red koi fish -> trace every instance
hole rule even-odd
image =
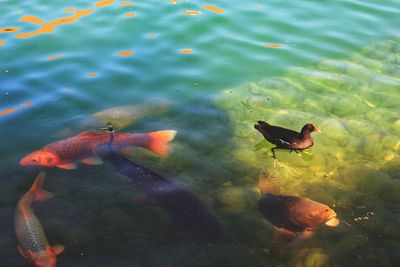
[[[31,188],[19,201],[15,213],[15,231],[19,244],[18,249],[22,256],[26,258],[30,261],[37,267],[56,267],[56,256],[64,250],[64,247],[60,245],[50,246],[44,232],[40,222],[33,212],[31,205],[33,201],[43,201],[54,196],[52,193],[45,191],[41,189],[45,178],[44,172],[41,172],[36,178]]]
[[[110,137],[109,132],[84,132],[78,135],[54,142],[24,157],[19,163],[23,166],[39,166],[52,167],[54,166],[65,169],[75,169],[78,161],[86,164],[90,164],[94,165],[102,163],[101,159],[95,155],[94,151],[97,146],[101,145],[108,144]],[[166,130],[154,132],[137,134],[121,133],[114,133],[113,149],[119,151],[133,146],[146,148],[162,156],[167,155],[168,142],[174,139],[177,131],[171,130]]]

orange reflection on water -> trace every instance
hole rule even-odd
[[[130,17],[132,17],[136,15],[135,13],[128,13],[126,14],[125,15],[125,16]]]
[[[132,5],[132,2],[128,1],[127,1],[120,2],[120,5],[123,6],[128,6]]]
[[[129,56],[134,54],[134,52],[130,50],[126,51],[123,51],[118,53],[118,56]]]
[[[217,7],[209,5],[205,5],[204,7],[203,5],[203,8],[213,12],[220,13],[224,13],[224,10],[221,9]]]
[[[75,8],[64,8],[64,12],[74,12],[75,10]]]
[[[22,104],[20,104],[20,106],[25,107],[29,106],[33,103],[30,101]]]
[[[5,41],[4,43],[4,40],[0,40],[0,46],[4,45]]]
[[[94,73],[90,73],[86,75],[89,77],[95,77],[98,75]]]
[[[62,57],[64,55],[62,54],[58,54],[56,55],[52,55],[47,57],[48,60],[50,60]]]
[[[34,16],[28,15],[26,16],[25,16],[19,19],[21,20],[19,21],[34,23],[42,23],[42,20],[39,18]]]
[[[9,114],[19,109],[18,107],[14,107],[16,108],[5,109],[7,110],[2,110],[0,111],[0,115],[4,115]],[[30,101],[28,102],[26,102],[19,105],[22,107],[26,107],[32,105],[32,102]]]
[[[148,34],[148,38],[151,38],[152,39],[157,37],[156,34]]]
[[[104,0],[100,1],[96,3],[96,7],[104,7],[112,4],[116,1],[114,0]]]
[[[180,52],[185,54],[189,54],[192,53],[192,49],[181,49]]]
[[[0,115],[5,115],[13,112],[19,109],[17,108],[13,108],[9,109],[0,111]]]
[[[177,4],[177,0],[170,0],[170,3],[173,4]]]
[[[0,28],[0,33],[7,32],[15,32],[19,30],[19,28],[17,27],[8,27],[4,28]]]
[[[268,43],[263,45],[266,47],[279,48],[281,48],[284,46],[282,44],[278,44]]]
[[[38,30],[30,32],[18,34],[15,36],[18,38],[29,38],[40,34],[54,32],[55,27],[62,24],[67,24],[72,23],[77,21],[80,17],[88,15],[93,13],[93,9],[89,9],[87,10],[78,10],[72,15],[71,16],[58,19],[52,21],[48,23],[40,23],[40,27],[41,26]]]
[[[189,15],[198,15],[202,13],[199,11],[190,10],[186,10],[185,9],[184,14]]]

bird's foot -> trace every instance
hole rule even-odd
[[[285,164],[281,162],[277,159],[276,158],[273,160],[273,164],[274,168],[278,167],[281,168],[285,167]]]

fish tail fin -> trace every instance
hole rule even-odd
[[[54,255],[58,255],[64,251],[65,247],[62,245],[55,245],[51,247],[51,249],[54,254]]]
[[[151,139],[148,148],[152,151],[160,155],[160,156],[164,156],[167,154],[169,146],[168,142],[172,141],[175,137],[177,131],[173,130],[162,130],[164,131],[150,132],[149,135]]]
[[[37,176],[29,191],[31,195],[32,195],[34,200],[41,201],[54,197],[54,195],[53,193],[42,190],[42,188],[45,178],[45,172],[43,171],[41,171]]]
[[[277,228],[275,232],[275,242],[277,246],[282,248],[287,245],[296,238],[296,234],[288,230],[286,230],[283,228]]]
[[[262,196],[269,194],[279,194],[280,192],[280,186],[279,181],[276,176],[270,175],[271,174],[267,171],[262,171],[262,172],[259,177],[259,184],[258,182],[260,192]]]

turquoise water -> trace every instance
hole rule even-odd
[[[144,132],[162,129],[176,129],[179,133],[173,142],[171,155],[163,159],[138,149],[132,159],[186,184],[210,205],[224,228],[225,238],[221,241],[208,242],[195,240],[184,232],[167,241],[159,237],[160,226],[169,218],[162,209],[135,204],[131,199],[142,193],[125,178],[111,171],[107,164],[100,166],[81,165],[75,170],[48,169],[45,188],[57,195],[54,199],[35,205],[35,211],[42,223],[51,244],[62,244],[67,248],[58,258],[59,266],[277,266],[398,266],[400,262],[400,236],[399,131],[400,76],[399,1],[178,1],[177,5],[164,1],[131,1],[132,5],[122,6],[118,1],[96,8],[96,1],[0,1],[0,160],[0,260],[2,266],[30,266],[18,253],[13,228],[13,214],[17,201],[27,191],[38,169],[19,167],[19,159],[32,151],[61,138],[103,125],[101,121],[93,122],[93,113],[111,108],[130,105],[133,119],[123,124],[122,132]],[[274,228],[263,221],[256,207],[259,197],[257,185],[258,175],[263,168],[279,177],[284,192],[310,198],[327,204],[334,208],[342,222],[338,227],[318,229],[311,245],[301,250],[278,252],[274,246]],[[270,157],[270,144],[261,142],[263,137],[253,129],[254,122],[260,119],[297,130],[310,121],[323,130],[314,135],[315,147],[300,155],[278,150],[276,163]],[[58,22],[53,31],[26,38],[25,34],[40,29],[38,23],[21,22],[21,18],[29,15],[41,19],[43,23]],[[158,103],[163,109],[140,112],[147,102]],[[204,9],[203,5],[214,5],[225,12],[219,13]],[[75,10],[87,10],[87,15],[77,18]],[[199,15],[185,15],[184,10],[201,11]],[[118,56],[122,51],[133,51],[131,56]],[[191,49],[192,53],[182,53],[180,49]],[[1,31],[18,27],[18,31]]]

